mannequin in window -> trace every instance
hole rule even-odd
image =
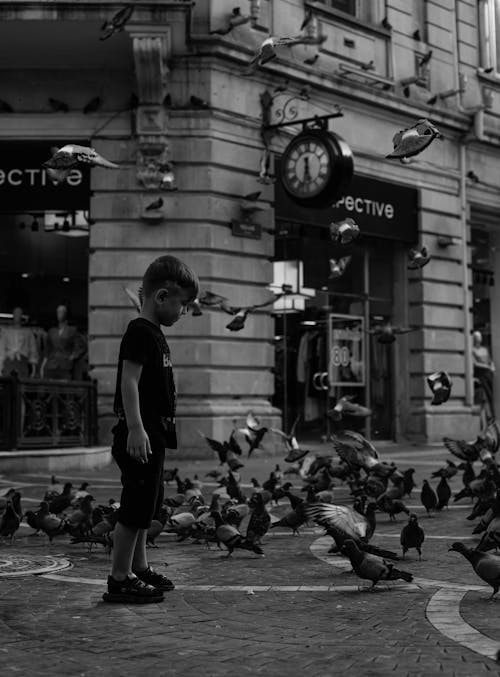
[[[473,342],[472,352],[473,362],[474,377],[477,378],[483,387],[489,400],[491,408],[493,405],[493,374],[495,370],[495,366],[492,359],[488,348],[482,344],[482,336],[481,332],[476,330],[472,334]]]
[[[23,309],[18,306],[13,309],[13,318],[12,325],[0,328],[0,374],[3,376],[10,376],[14,370],[20,378],[34,377],[38,361],[38,352],[35,337],[32,331],[29,327],[22,326]]]
[[[42,378],[71,380],[74,363],[81,355],[85,350],[76,328],[68,324],[68,307],[62,304],[57,307],[56,312],[57,322],[58,326],[50,328],[48,332],[44,358],[41,368],[41,374]]]

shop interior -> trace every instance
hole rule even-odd
[[[283,410],[285,422],[289,429],[299,415],[298,431],[302,436],[319,435],[325,437],[335,430],[336,425],[326,413],[342,395],[352,395],[357,403],[372,408],[370,420],[354,418],[348,422],[348,427],[369,433],[373,439],[394,439],[394,345],[381,344],[366,331],[372,326],[393,321],[394,261],[399,252],[397,243],[374,237],[363,237],[363,242],[340,248],[330,241],[328,229],[307,227],[307,236],[303,236],[304,229],[296,224],[280,223],[278,227],[275,245],[275,259],[282,270],[284,264],[291,271],[300,270],[300,278],[295,286],[289,276],[287,282],[307,295],[294,301],[283,312],[276,311],[275,364],[275,393],[273,404]],[[328,317],[331,313],[361,318],[365,340],[364,356],[366,377],[362,387],[346,385],[319,390],[313,379],[315,373],[328,371]],[[330,260],[348,256],[349,261],[342,275],[337,277],[331,273]],[[350,327],[348,318],[343,326]]]
[[[44,353],[47,333],[50,328],[58,326],[56,310],[59,305],[67,306],[68,313],[68,324],[74,326],[77,330],[81,344],[87,345],[88,315],[89,214],[83,211],[69,212],[36,211],[29,213],[11,213],[2,215],[2,238],[0,244],[0,330],[6,332],[12,325],[14,307],[21,307],[23,311],[23,325],[29,328],[35,336],[39,361],[34,376],[39,376]],[[86,351],[79,351],[84,353],[75,361],[72,378],[79,380],[88,379],[88,360]]]

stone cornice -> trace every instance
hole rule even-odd
[[[312,73],[310,69],[289,65],[278,58],[269,63],[251,78],[254,83],[258,77],[260,85],[264,88],[276,83],[277,79],[303,86],[308,83],[316,91],[321,91],[336,97],[351,100],[392,111],[396,117],[406,116],[411,120],[422,117],[430,118],[437,124],[465,134],[471,127],[471,116],[457,111],[447,110],[411,102],[407,99],[360,84],[352,85],[343,78],[318,72]],[[211,36],[196,38],[199,48],[195,54],[174,55],[175,59],[190,60],[201,59],[205,68],[214,66],[207,61],[211,57],[218,60],[218,65],[225,63],[229,71],[232,63],[247,65],[249,61],[242,55],[252,53],[245,45],[227,45],[215,40]]]

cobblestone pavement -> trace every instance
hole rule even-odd
[[[418,514],[427,536],[421,563],[413,553],[399,565],[415,575],[414,584],[394,583],[373,593],[365,591],[342,558],[326,554],[330,541],[320,529],[305,528],[298,538],[277,529],[264,540],[265,559],[240,551],[227,561],[217,549],[186,543],[178,544],[166,534],[158,538],[159,548],[150,550],[151,563],[160,571],[167,560],[167,572],[178,587],[160,604],[143,606],[105,605],[101,599],[110,559],[101,549],[88,552],[85,546],[70,545],[68,536],[57,539],[50,547],[45,537],[30,536],[31,530],[23,525],[13,546],[0,544],[0,668],[3,675],[121,675],[146,674],[173,677],[195,674],[212,677],[264,674],[268,677],[336,677],[340,675],[456,675],[462,677],[500,674],[500,666],[492,659],[500,645],[500,601],[485,602],[489,592],[461,556],[447,551],[450,543],[461,538],[473,545],[471,522],[465,521],[470,505],[466,499],[432,519],[425,517],[418,490],[405,503]],[[442,449],[385,452],[384,458],[395,460],[400,468],[416,467],[418,483],[448,456]],[[66,471],[60,479],[89,480],[93,496],[100,502],[119,497],[118,469],[111,467],[90,473]],[[0,496],[10,485],[21,488],[25,510],[36,506],[49,480],[49,475],[0,476]],[[392,523],[380,513],[373,543],[397,551],[402,520]],[[275,466],[275,458],[250,459],[243,472],[244,484],[253,476],[262,481]],[[216,462],[175,462],[182,476],[198,473],[200,479]],[[9,569],[8,561],[20,564],[23,576],[1,576]],[[345,488],[336,489],[339,503],[348,500]],[[272,510],[278,515],[286,510],[285,502]],[[205,486],[207,497],[213,487]],[[290,479],[299,488],[296,476]],[[174,494],[175,483],[168,488]]]

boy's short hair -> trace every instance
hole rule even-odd
[[[151,296],[154,292],[163,287],[171,287],[172,285],[182,289],[191,291],[191,301],[197,298],[199,291],[199,282],[197,277],[192,269],[176,257],[168,255],[165,255],[158,258],[150,264],[145,273],[143,278],[142,289],[145,297]]]

